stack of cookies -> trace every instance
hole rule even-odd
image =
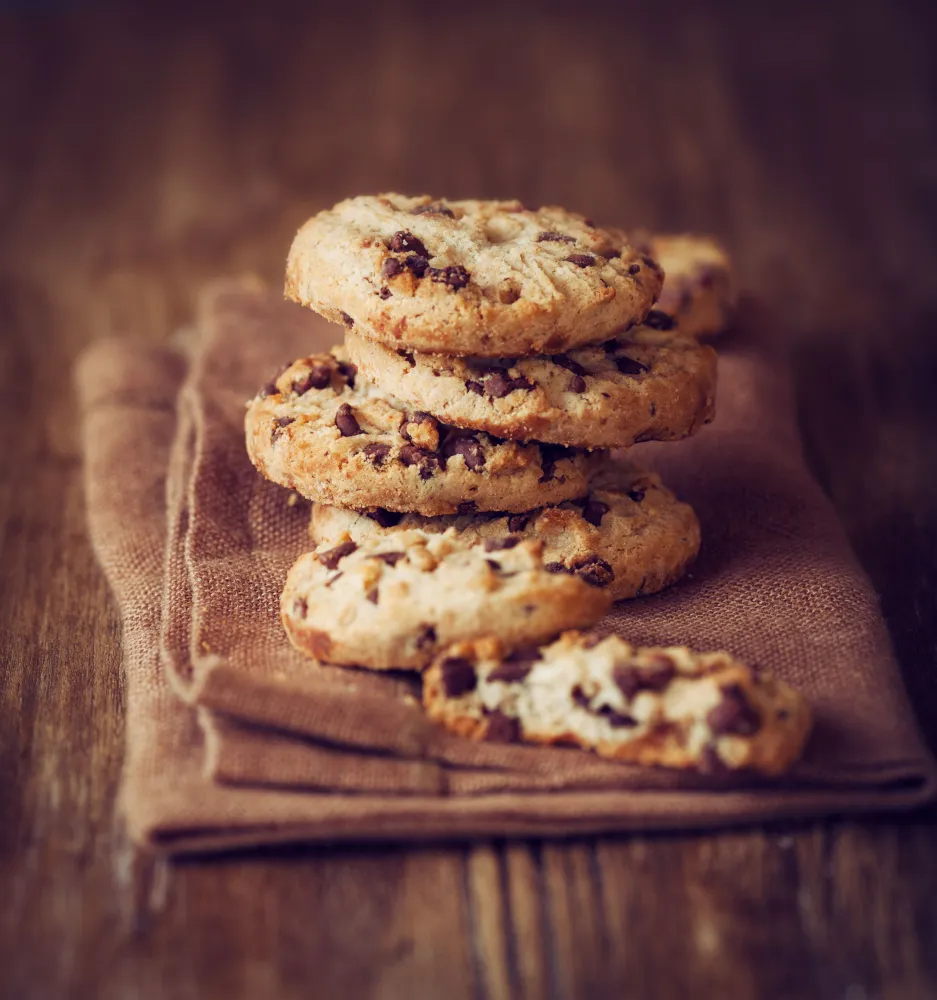
[[[608,755],[647,763],[784,769],[803,743],[808,717],[789,687],[765,684],[723,653],[701,658],[684,650],[635,650],[615,637],[599,640],[573,632],[546,646],[561,632],[591,627],[615,601],[656,592],[682,577],[701,544],[697,518],[652,474],[609,452],[646,440],[677,441],[713,418],[717,356],[696,338],[722,327],[728,295],[728,264],[717,245],[695,237],[634,238],[558,208],[529,209],[517,202],[447,201],[386,195],[350,199],[306,222],[293,243],[287,264],[286,295],[347,328],[343,346],[292,362],[249,403],[246,422],[249,457],[264,476],[314,501],[311,532],[317,547],[297,560],[282,591],[281,618],[295,648],[323,662],[371,668],[425,670],[424,699],[429,714],[458,732],[482,738],[575,743]]]

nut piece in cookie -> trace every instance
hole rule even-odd
[[[348,537],[301,556],[290,570],[281,598],[281,618],[291,642],[300,652],[326,662],[380,669],[425,667],[441,647],[490,633],[513,645],[544,640],[563,628],[590,625],[599,620],[611,604],[609,591],[581,576],[550,573],[544,564],[541,542],[510,537],[495,544],[465,545],[453,531],[431,536],[421,531],[404,531],[390,537],[356,543]]]
[[[615,636],[601,637],[568,632],[549,645],[513,651],[495,636],[458,644],[440,652],[424,676],[423,702],[431,717],[456,732],[476,739],[513,740],[543,744],[576,745],[605,757],[633,763],[694,770],[713,775],[742,769],[773,776],[785,772],[801,755],[811,728],[811,708],[801,693],[779,680],[745,665],[724,652],[695,653],[684,647],[636,648]]]

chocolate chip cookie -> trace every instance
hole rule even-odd
[[[364,510],[379,508],[436,515],[492,510],[519,512],[586,494],[591,473],[601,464],[602,455],[553,445],[523,444],[444,425],[425,412],[410,410],[365,382],[337,351],[303,358],[288,366],[249,403],[245,420],[248,455],[264,476],[313,500]]]
[[[281,599],[281,617],[290,640],[298,650],[321,661],[379,669],[425,667],[439,650],[454,642],[484,634],[495,634],[511,645],[546,639],[564,627],[596,623],[612,603],[608,591],[577,576],[551,573],[544,565],[541,542],[516,538],[467,546],[449,534],[431,535],[415,530],[356,544],[347,537],[336,545],[323,545],[299,558],[290,571]]]
[[[308,220],[295,237],[287,262],[285,289],[287,297],[384,344],[447,354],[499,357],[561,352],[602,339],[643,320],[660,293],[664,274],[652,257],[626,244],[622,233],[600,228],[581,216],[553,206],[532,210],[515,201],[454,201],[386,194],[348,199]]]
[[[517,741],[578,746],[602,756],[638,764],[697,770],[710,775],[743,769],[779,776],[800,756],[811,727],[811,712],[805,697],[785,683],[756,671],[723,652],[695,653],[683,647],[635,649],[617,636],[598,638],[571,631],[546,647],[510,647],[494,637],[458,644],[440,654],[424,676],[424,704],[430,717],[466,737],[503,742]]]
[[[348,330],[345,343],[350,358],[371,382],[405,402],[455,426],[482,430],[509,439],[542,441],[580,447],[626,447],[645,440],[676,440],[691,435],[714,416],[717,364],[714,350],[691,337],[642,325],[600,343],[552,355],[493,359],[447,356],[391,348]]]
[[[577,575],[605,587],[615,600],[656,593],[682,577],[700,549],[700,527],[694,512],[661,484],[659,477],[623,460],[609,463],[594,478],[588,492],[577,499],[523,514],[489,513],[437,518],[379,510],[368,514],[320,504],[314,505],[309,532],[318,543],[334,545],[347,536],[360,544],[383,537],[392,542],[396,534],[417,529],[431,534],[452,531],[465,544],[483,543],[496,544],[515,537],[543,542],[545,566],[553,572]]]

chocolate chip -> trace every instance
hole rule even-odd
[[[541,458],[541,464],[542,472],[538,482],[544,483],[554,478],[557,463],[561,460],[570,457],[570,453],[565,447],[558,445],[540,444],[539,447]]]
[[[413,253],[425,258],[431,256],[426,249],[423,243],[411,233],[407,231],[398,231],[392,237],[389,243],[389,249],[395,252],[402,252]]]
[[[601,524],[602,519],[609,509],[609,505],[595,498],[589,497],[583,507],[582,515],[585,520],[598,528]]]
[[[588,254],[571,254],[566,259],[567,261],[572,263],[581,268],[585,268],[595,264],[595,257]]]
[[[614,579],[614,571],[608,562],[594,555],[576,561],[571,564],[571,570],[586,583],[594,587],[600,588],[605,587],[612,583]]]
[[[395,526],[399,523],[403,516],[401,513],[389,511],[378,507],[376,510],[367,513],[366,516],[378,523],[380,527],[387,528]],[[389,452],[389,446],[383,445],[377,447],[386,448]],[[369,445],[365,450],[366,454],[369,448],[374,447]]]
[[[352,328],[354,325],[354,319],[347,313],[341,310],[340,315],[341,315],[343,324],[348,328]]]
[[[674,325],[674,318],[667,313],[660,310],[654,309],[649,312],[644,321],[644,325],[656,330],[665,331],[671,329]]]
[[[418,278],[422,278],[429,267],[429,263],[427,257],[416,254],[411,254],[405,258],[404,265]]]
[[[449,265],[440,269],[430,268],[431,279],[435,282],[443,283],[452,290],[458,290],[466,286],[470,280],[470,274],[462,265]]]
[[[508,683],[516,683],[524,680],[532,668],[535,658],[514,660],[509,658],[500,664],[487,677],[488,681],[498,681]]]
[[[393,278],[403,270],[403,266],[397,258],[391,257],[384,258],[381,268],[381,275],[387,279]]]
[[[627,272],[631,275],[634,275],[640,272],[641,268],[640,269],[640,264],[635,263],[630,265]]]
[[[437,640],[436,630],[433,626],[426,624],[419,625],[419,630],[415,639],[415,647],[419,650],[425,650],[434,646]]]
[[[391,297],[392,293],[388,287],[382,286],[378,294],[381,299],[385,300]]]
[[[363,450],[363,455],[376,466],[380,467],[384,462],[391,449],[390,445],[378,442],[374,442],[367,445]]]
[[[600,255],[610,260],[620,258],[621,256],[621,250],[613,248],[607,248],[599,251]]]
[[[646,494],[644,489],[639,488],[634,488],[628,492],[628,496],[633,502],[640,503],[644,498]]]
[[[331,381],[331,368],[328,364],[318,363],[311,366],[307,373],[293,381],[291,387],[292,392],[298,395],[302,395],[311,389],[321,390],[329,386]]]
[[[617,728],[630,728],[638,725],[637,720],[632,716],[618,711],[608,705],[603,705],[598,714],[606,718],[612,727]]]
[[[349,404],[343,402],[337,410],[335,418],[335,424],[343,437],[355,436],[362,433],[361,429]]]
[[[477,512],[477,504],[473,501],[463,501],[458,504],[457,511],[459,515],[468,515]]]
[[[283,428],[294,422],[294,418],[290,417],[282,416],[274,419],[274,425],[271,430],[271,443],[277,440],[281,433]]]
[[[544,565],[544,569],[548,572],[553,573],[563,573],[572,574],[573,570],[561,562],[551,562]]]
[[[575,685],[571,691],[571,700],[578,706],[584,708],[588,708],[591,701],[591,698],[586,695],[580,685]]]
[[[352,541],[347,541],[333,548],[318,554],[316,558],[325,567],[330,570],[335,569],[340,561],[357,550],[357,544]]]
[[[519,719],[508,716],[499,710],[495,709],[490,712],[486,710],[485,715],[487,723],[484,736],[484,740],[488,742],[505,743],[514,743],[520,741],[521,733]]]
[[[299,597],[294,600],[292,611],[293,617],[305,618],[308,611],[308,605],[306,599]]]
[[[451,209],[438,203],[430,203],[430,204],[419,206],[413,209],[411,214],[417,215],[426,214],[436,214],[445,216],[449,218],[455,218],[454,214]]]
[[[760,730],[761,722],[759,715],[748,703],[741,688],[737,685],[730,685],[722,689],[722,701],[707,713],[706,720],[711,729],[718,735],[726,734],[751,735]]]
[[[509,516],[507,522],[508,530],[513,533],[523,531],[529,521],[529,516],[524,514]]]
[[[485,457],[482,446],[475,435],[466,431],[452,431],[443,445],[443,455],[447,460],[456,455],[462,456],[468,469],[472,471],[477,471],[485,465]]]
[[[501,372],[497,372],[487,378],[484,384],[484,392],[492,398],[502,398],[516,390],[532,390],[536,384],[523,376],[512,378]]]
[[[622,664],[616,665],[613,670],[613,680],[628,700],[633,699],[638,692],[645,690],[659,692],[665,689],[675,675],[676,670],[672,662],[656,667],[651,667]]]
[[[642,256],[642,262],[648,267],[656,271],[660,271],[661,269],[659,264],[649,256]]]
[[[424,411],[416,411],[405,415],[401,423],[399,430],[402,437],[406,440],[412,442],[411,432],[409,428],[410,425],[429,424],[438,431],[438,423],[432,415]]]
[[[260,400],[279,393],[279,390],[275,382],[271,381],[261,389],[258,395]]]
[[[554,231],[544,231],[539,234],[537,238],[537,242],[555,242],[574,243],[576,242],[574,237]]]
[[[553,363],[579,376],[584,376],[588,374],[587,370],[580,364],[573,359],[569,358],[566,354],[558,354],[551,357]]]
[[[501,539],[493,538],[486,539],[484,543],[485,552],[489,552],[512,549],[522,540],[515,536],[509,536]]]
[[[278,427],[284,427],[294,422],[295,418],[286,416],[281,416],[276,418],[275,422]]]
[[[402,349],[397,351],[397,354],[407,362],[410,367],[415,367],[415,357],[413,353]]]
[[[648,366],[638,361],[627,356],[620,356],[615,358],[615,363],[620,373],[631,376],[644,373],[649,370]]]
[[[367,600],[376,605],[378,604],[379,597],[378,592],[378,587],[376,586],[368,590],[366,597]]]
[[[440,665],[441,676],[444,690],[447,697],[458,697],[475,689],[477,685],[477,675],[474,665],[467,659],[460,657],[448,657],[443,659]]]
[[[488,566],[495,572],[500,573],[502,569],[500,564],[494,560],[490,559],[486,559],[485,561]]]
[[[440,458],[433,452],[409,444],[402,447],[399,454],[400,460],[407,466],[418,466],[421,479],[426,480],[430,478],[436,469],[441,468]]]
[[[584,378],[578,375],[573,375],[568,386],[568,391],[576,394],[580,394],[586,392],[587,385]]]
[[[339,362],[337,365],[338,372],[350,388],[353,388],[355,383],[355,377],[357,373],[357,366],[349,362]]]
[[[405,553],[396,551],[392,552],[377,553],[372,557],[382,561],[392,567],[398,562],[405,557]]]
[[[467,380],[465,383],[465,388],[469,391],[479,395],[485,395],[485,390],[484,386],[481,382],[474,380]]]

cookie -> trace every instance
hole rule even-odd
[[[424,668],[438,651],[452,643],[487,634],[495,634],[511,645],[547,639],[564,627],[597,622],[612,603],[608,592],[575,576],[553,574],[545,568],[540,541],[514,539],[466,546],[450,533],[432,536],[415,530],[356,544],[347,537],[336,546],[323,545],[301,557],[290,570],[281,599],[281,618],[291,642],[298,650],[321,661],[379,669]]]
[[[731,264],[726,250],[712,237],[694,234],[667,234],[621,233],[622,238],[627,238],[637,247],[659,261],[666,275],[659,301],[647,321],[664,329],[674,329],[687,336],[707,336],[719,332],[727,325],[731,309]]]
[[[711,775],[744,768],[771,776],[783,773],[800,756],[811,727],[811,711],[805,698],[788,684],[752,669],[723,652],[695,653],[684,647],[634,648],[616,636],[601,638],[570,631],[546,647],[511,648],[494,637],[457,644],[439,655],[424,676],[423,699],[428,714],[446,727],[469,738],[578,746],[606,757],[638,764],[697,770]]]
[[[347,536],[360,544],[417,529],[434,534],[454,530],[464,543],[488,542],[518,537],[543,542],[545,564],[552,570],[584,576],[591,582],[603,582],[615,600],[656,593],[682,577],[700,549],[700,526],[691,506],[677,500],[661,483],[659,477],[623,460],[609,463],[594,477],[589,493],[578,499],[525,514],[477,514],[439,518],[379,511],[366,515],[350,510],[317,504],[313,508],[309,532],[318,543],[334,545]]]
[[[248,404],[245,424],[248,455],[263,476],[316,501],[364,510],[379,508],[433,515],[490,510],[518,512],[580,496],[587,491],[590,475],[601,463],[603,455],[552,445],[524,444],[500,440],[487,434],[448,427],[423,412],[411,412],[358,377],[354,367],[336,352],[308,357],[294,362]]]
[[[542,441],[580,447],[626,447],[645,440],[676,440],[690,435],[713,418],[716,386],[716,355],[712,348],[673,331],[640,326],[597,345],[587,346],[556,355],[494,359],[434,355],[401,348],[393,349],[348,330],[345,343],[350,358],[372,383],[390,392],[410,406],[417,407],[454,426],[482,430],[509,439]]]
[[[308,220],[295,237],[287,260],[285,296],[382,343],[439,353],[496,357],[562,352],[584,343],[603,340],[625,327],[642,321],[661,292],[663,274],[654,259],[624,243],[622,233],[599,228],[583,217],[552,206],[532,210],[515,201],[447,201],[389,194],[351,198]]]

